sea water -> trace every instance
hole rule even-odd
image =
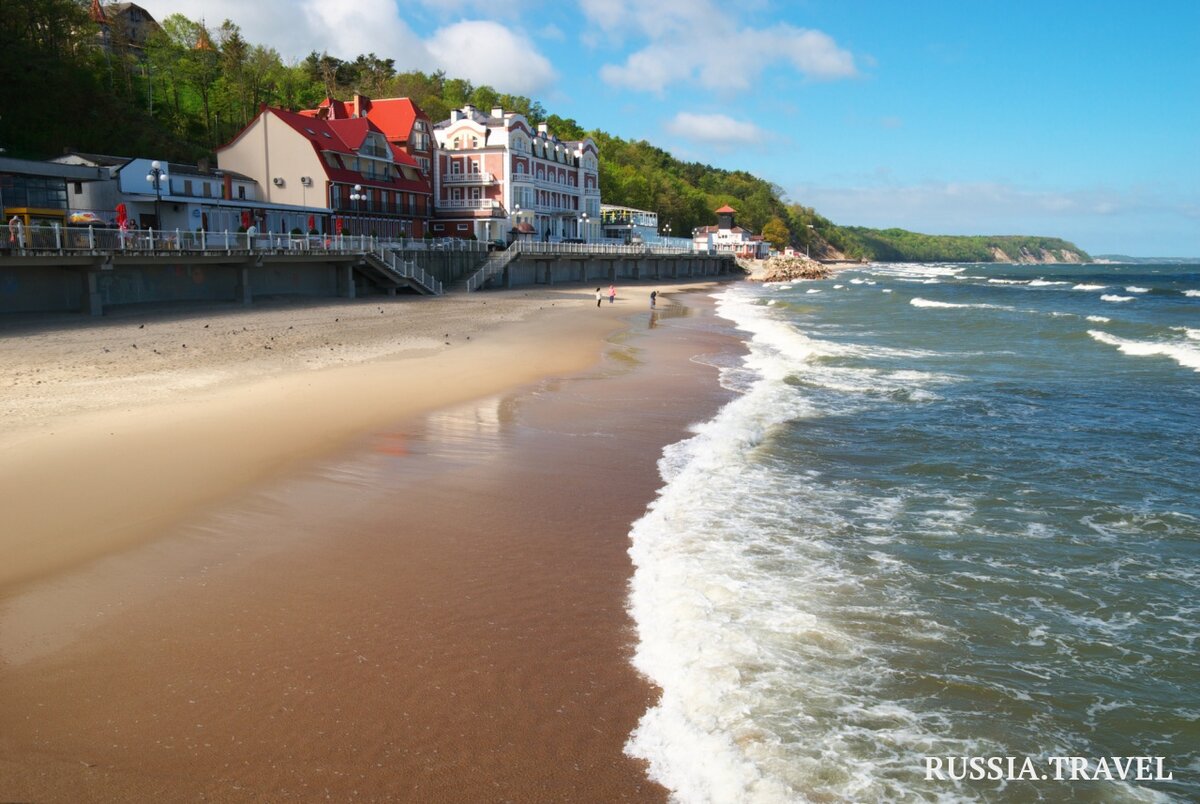
[[[721,360],[721,381],[738,395],[660,459],[664,488],[631,534],[635,571],[629,604],[639,631],[635,665],[662,688],[661,701],[645,714],[627,746],[680,801],[1200,801],[1200,275],[1194,266],[870,265],[815,282],[731,287],[718,295],[718,312],[745,342],[747,353]],[[1050,757],[1087,758],[1089,776],[1102,758],[1161,757],[1161,775],[1056,780]],[[962,774],[964,757],[1030,759],[1033,776]],[[930,758],[956,758],[959,779],[930,774]]]

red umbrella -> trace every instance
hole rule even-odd
[[[343,219],[339,217],[335,219],[335,230],[338,235],[342,234],[343,230]]]
[[[128,220],[127,209],[125,203],[119,203],[116,207],[116,221],[119,227],[123,227]]]
[[[309,231],[315,230],[315,216],[311,215],[308,218],[308,227]]]

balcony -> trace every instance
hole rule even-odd
[[[499,202],[494,199],[449,199],[437,202],[438,207],[444,209],[490,210],[499,206]]]
[[[470,173],[452,173],[443,175],[441,180],[443,184],[494,184],[496,180],[493,174],[486,172],[472,172]]]

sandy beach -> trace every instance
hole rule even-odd
[[[617,304],[596,307],[591,287],[515,290],[436,299],[269,303],[252,309],[128,310],[97,320],[10,321],[2,325],[0,471],[6,516],[0,551],[0,794],[3,800],[395,800],[656,800],[665,795],[620,748],[655,693],[627,665],[632,636],[623,601],[629,574],[626,531],[655,493],[658,451],[724,400],[713,370],[690,359],[730,344],[701,325],[712,305],[698,287],[644,284],[621,288]],[[648,310],[652,288],[664,293],[657,315]]]

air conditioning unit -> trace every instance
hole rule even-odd
[[[280,177],[275,177],[272,181],[275,186],[283,187],[284,183],[284,179]]]
[[[307,176],[303,176],[300,180],[302,185],[306,187],[311,187],[313,183],[312,177]]]

